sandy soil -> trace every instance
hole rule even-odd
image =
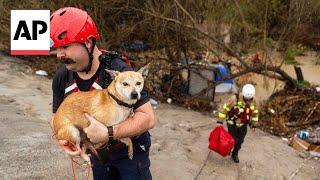
[[[20,63],[17,59],[1,56],[0,61],[0,145],[0,179],[72,179],[70,164],[68,156],[54,144],[51,138],[51,131],[48,123],[51,115],[51,80],[33,75],[30,69]],[[154,179],[179,180],[193,179],[206,159],[208,152],[208,134],[215,124],[215,119],[207,115],[175,106],[165,104],[161,104],[156,108],[157,126],[151,131],[153,143],[150,154],[152,163],[151,168]],[[306,160],[299,156],[297,152],[287,145],[287,142],[278,137],[272,136],[257,129],[255,132],[249,131],[239,155],[241,164],[234,164],[229,157],[223,158],[213,152],[209,153],[209,158],[198,179],[288,179],[292,173],[301,167],[294,179],[320,179],[320,161],[315,159]],[[78,166],[77,173],[78,179],[83,179],[85,171]]]

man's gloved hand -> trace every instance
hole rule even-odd
[[[219,121],[217,121],[216,126],[217,127],[223,126],[223,122]]]

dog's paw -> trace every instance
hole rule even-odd
[[[128,155],[129,159],[132,160],[133,158],[133,152],[129,152]]]
[[[133,158],[133,147],[131,146],[129,146],[128,151],[128,156],[131,161]]]
[[[133,147],[134,146],[130,145],[128,147],[128,155],[131,161],[133,158]]]

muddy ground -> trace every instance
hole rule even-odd
[[[1,179],[72,179],[70,161],[67,155],[55,145],[51,138],[51,130],[48,123],[51,115],[51,104],[52,96],[50,79],[34,75],[31,69],[24,65],[17,59],[1,56],[0,62],[0,175]],[[215,124],[215,119],[207,115],[175,106],[160,103],[155,111],[157,120],[156,127],[151,131],[153,143],[150,154],[152,164],[151,169],[154,179],[179,180],[193,179],[206,159],[208,152],[208,134]],[[292,179],[320,179],[320,161],[315,159],[305,160],[281,138],[273,136],[259,130],[254,132],[249,130],[240,154],[240,164],[233,163],[229,157],[223,158],[212,151],[204,168],[198,179],[208,180],[219,179],[289,179],[292,173],[299,169],[298,174]],[[83,179],[85,172],[83,168],[77,167],[77,173],[78,179]]]

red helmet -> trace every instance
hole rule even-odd
[[[53,13],[50,18],[50,28],[51,48],[55,48],[67,45],[71,43],[78,42],[83,43],[89,38],[93,37],[98,40],[99,35],[96,25],[88,14],[88,13],[80,9],[72,7],[66,7],[58,10]]]

